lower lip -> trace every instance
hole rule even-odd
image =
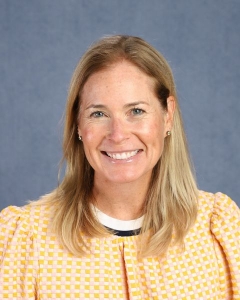
[[[132,156],[126,159],[115,159],[108,156],[104,154],[103,155],[108,161],[115,164],[119,164],[130,163],[138,159],[142,152],[143,151],[141,151],[137,152],[134,156]]]

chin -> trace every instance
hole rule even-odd
[[[112,176],[107,179],[110,183],[122,184],[129,183],[138,182],[136,181],[141,180],[144,178],[141,176],[136,177],[136,175],[132,176]]]

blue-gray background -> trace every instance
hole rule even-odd
[[[117,33],[141,36],[163,53],[172,67],[175,77],[186,130],[200,188],[212,192],[222,191],[230,196],[240,205],[239,177],[240,173],[240,120],[239,84],[240,80],[240,0],[146,0],[21,0],[0,0],[0,209],[10,204],[23,205],[27,200],[36,199],[41,195],[51,191],[57,184],[58,165],[61,155],[62,116],[64,111],[68,86],[72,72],[79,58],[91,43],[104,35]]]

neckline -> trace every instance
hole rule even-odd
[[[142,226],[144,215],[139,218],[132,220],[120,220],[109,216],[104,213],[97,208],[98,207],[93,206],[95,214],[101,224],[110,229],[118,231],[131,231],[140,229]]]

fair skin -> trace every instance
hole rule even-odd
[[[153,80],[130,62],[124,60],[116,63],[106,69],[92,74],[85,84],[81,96],[81,104],[78,127],[78,133],[82,138],[85,154],[94,171],[94,185],[93,192],[95,205],[102,211],[112,217],[124,220],[131,220],[141,216],[152,171],[161,156],[167,131],[171,130],[175,104],[174,98],[170,96],[167,100],[168,105],[167,111],[163,110],[153,91]]]

